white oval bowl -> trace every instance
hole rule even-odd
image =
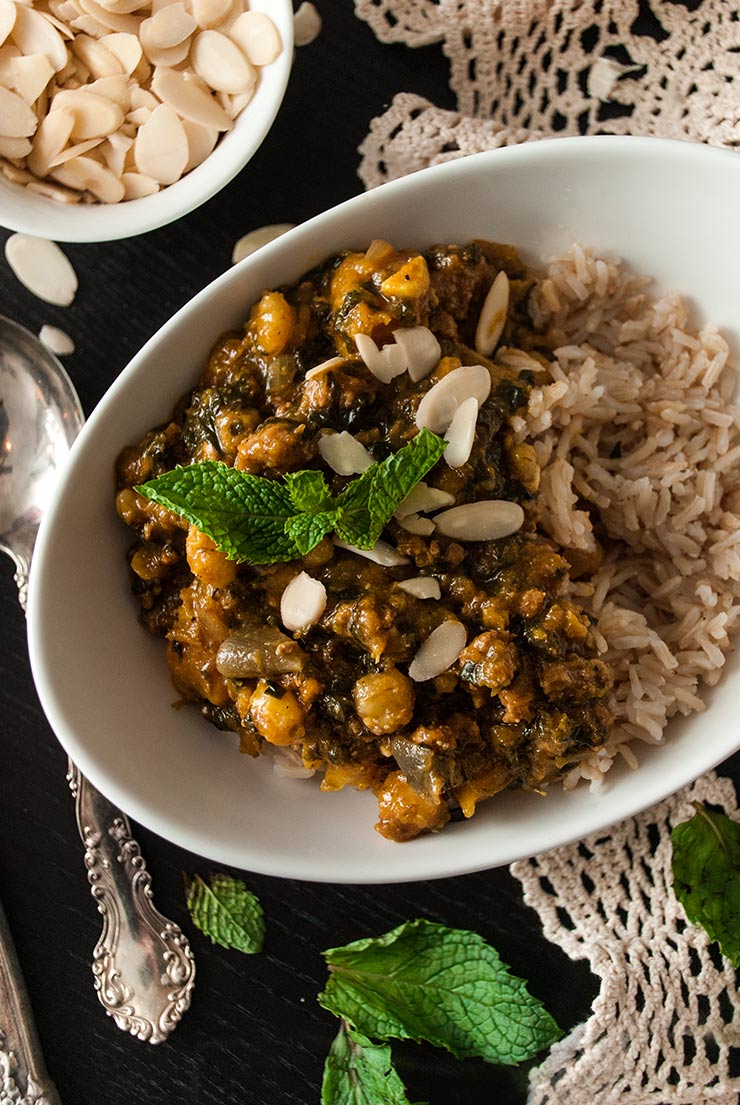
[[[15,231],[64,242],[100,242],[135,236],[158,228],[186,215],[209,199],[229,183],[254,155],[270,129],[282,102],[291,70],[293,54],[293,9],[291,0],[250,0],[250,10],[267,12],[279,30],[282,42],[282,51],[273,63],[261,69],[257,88],[252,99],[236,120],[233,129],[220,139],[212,153],[198,166],[172,185],[164,187],[154,195],[115,204],[84,204],[66,205],[28,191],[25,187],[10,182],[0,173],[0,225]]]
[[[58,495],[43,524],[33,564],[29,609],[30,656],[41,702],[62,745],[95,784],[137,820],[175,843],[218,862],[273,875],[332,882],[394,882],[446,876],[488,868],[547,850],[606,827],[665,797],[724,759],[740,746],[737,712],[740,679],[735,655],[703,714],[671,722],[664,747],[639,747],[640,769],[612,768],[600,793],[552,789],[547,797],[511,791],[483,804],[473,819],[403,845],[388,842],[373,831],[377,805],[371,795],[350,791],[322,794],[316,782],[277,778],[269,758],[240,757],[232,742],[191,709],[176,710],[162,644],[138,624],[124,557],[131,536],[114,513],[113,464],[120,449],[169,416],[175,401],[195,382],[218,333],[240,325],[260,291],[292,280],[333,252],[383,237],[403,248],[486,237],[518,245],[530,259],[545,259],[577,242],[624,256],[636,270],[655,276],[657,290],[673,288],[688,296],[699,322],[709,317],[721,326],[737,351],[740,347],[740,204],[740,160],[735,153],[664,140],[613,137],[555,140],[481,154],[424,171],[351,200],[288,233],[212,283],[167,323],[132,361],[99,404],[76,443]]]

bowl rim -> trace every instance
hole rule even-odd
[[[26,193],[22,187],[0,177],[0,225],[13,232],[69,243],[93,243],[119,240],[150,232],[181,219],[211,199],[234,179],[255,155],[273,125],[285,96],[293,63],[294,49],[293,10],[291,0],[251,0],[250,10],[263,11],[271,17],[280,30],[282,49],[277,58],[261,72],[255,95],[235,122],[234,128],[218,141],[212,153],[201,163],[174,183],[162,188],[154,195],[112,204],[84,204],[64,205],[45,197]],[[252,107],[259,108],[259,121],[254,124],[249,112]],[[3,199],[10,196],[12,204],[11,212],[6,211]]]
[[[320,882],[367,884],[418,881],[466,874],[509,863],[588,837],[661,801],[725,759],[740,747],[740,734],[708,756],[706,746],[693,749],[683,759],[667,757],[657,785],[646,796],[638,784],[612,815],[605,816],[603,804],[582,802],[578,823],[553,840],[544,827],[529,835],[527,849],[508,846],[505,857],[495,853],[487,859],[476,853],[469,861],[448,851],[443,857],[415,851],[413,842],[403,847],[409,858],[408,870],[387,872],[343,869],[327,878],[323,858],[294,860],[289,856],[262,862],[260,850],[246,842],[239,847],[215,846],[204,840],[196,824],[173,823],[113,777],[109,777],[91,752],[80,743],[64,717],[64,708],[46,678],[43,622],[44,560],[52,555],[51,544],[62,497],[58,495],[43,519],[30,576],[28,616],[30,661],[40,701],[61,744],[93,783],[137,821],[181,847],[217,862],[273,876]],[[292,246],[306,258],[302,245],[329,216],[349,214],[358,206],[372,205],[376,197],[413,195],[421,178],[453,181],[466,174],[472,163],[494,167],[515,160],[543,165],[553,156],[578,160],[584,151],[597,145],[610,157],[645,155],[662,159],[667,154],[713,162],[740,175],[740,161],[733,151],[673,139],[621,136],[590,136],[559,138],[479,153],[421,170],[351,198],[305,222],[216,278],[173,315],[142,347],[108,389],[74,443],[60,488],[96,430],[97,422],[161,345],[189,312],[216,297],[248,267],[259,266],[284,252],[283,265],[289,269]]]

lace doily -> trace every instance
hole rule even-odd
[[[543,137],[584,133],[640,134],[698,140],[734,148],[740,141],[740,10],[726,0],[611,0],[355,0],[358,15],[369,23],[382,41],[418,46],[439,42],[450,62],[450,84],[458,99],[459,112],[442,111],[419,96],[398,94],[387,112],[375,121],[361,151],[360,175],[367,188],[430,164],[482,150]]]
[[[740,8],[722,0],[460,0],[355,0],[357,14],[369,23],[380,40],[416,47],[439,43],[450,63],[450,82],[459,111],[442,110],[411,92],[397,95],[388,110],[374,121],[362,146],[359,173],[366,187],[463,155],[545,137],[586,133],[640,134],[696,140],[731,147],[740,145]],[[691,800],[707,801],[738,817],[732,781],[709,773],[684,791],[603,834],[512,866],[528,904],[541,916],[544,935],[573,959],[587,960],[601,984],[590,1018],[557,1044],[530,1077],[529,1105],[735,1105],[740,1098],[740,1002],[736,973],[698,927],[689,925],[671,889],[670,828],[692,815]]]

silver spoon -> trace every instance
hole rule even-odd
[[[155,1044],[165,1039],[190,1004],[196,966],[187,939],[179,927],[156,910],[152,901],[151,878],[125,815],[100,794],[70,761],[67,778],[76,802],[77,823],[85,848],[85,863],[92,892],[103,918],[103,931],[93,953],[94,984],[101,1002],[119,1027],[141,1039]],[[84,419],[77,394],[57,358],[24,328],[0,315],[0,549],[13,559],[20,603],[25,610],[30,563],[41,517],[53,494],[61,467]],[[2,948],[0,943],[0,1010],[25,1008],[4,1003]],[[25,1076],[34,1078],[33,1056],[18,1054],[15,1062],[25,1064]],[[2,1069],[2,1039],[0,1035],[0,1073]]]

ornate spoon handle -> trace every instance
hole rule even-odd
[[[92,893],[103,919],[103,931],[93,953],[93,970],[96,991],[103,1006],[119,1027],[140,1039],[155,1044],[163,1041],[189,1008],[195,975],[195,963],[186,937],[178,926],[164,917],[153,905],[151,879],[137,842],[132,838],[128,819],[87,781],[69,760],[68,781],[76,802],[77,823],[85,848],[85,861]]]
[[[60,1105],[58,1094],[47,1073],[36,1032],[30,1006],[2,905],[0,905],[0,1102],[9,1105]]]

